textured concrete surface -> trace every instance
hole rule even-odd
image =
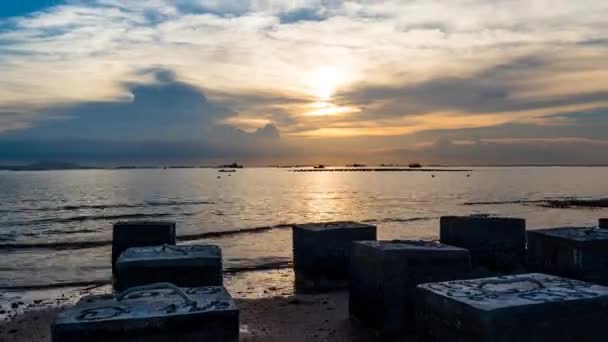
[[[528,254],[529,268],[534,271],[560,275],[600,284],[608,285],[608,230],[584,227],[566,227],[528,231]]]
[[[353,250],[351,258],[351,266],[349,310],[351,315],[359,320],[364,324],[379,330],[384,336],[396,336],[415,329],[415,311],[414,294],[416,286],[422,283],[459,279],[466,276],[471,270],[470,254],[466,249],[433,242],[419,241],[363,241],[353,243]]]
[[[130,221],[115,223],[113,227],[112,256],[112,273],[115,274],[115,263],[122,252],[131,247],[138,247],[162,245],[164,244],[175,245],[176,241],[176,233],[175,222],[153,221]]]
[[[526,263],[526,227],[524,219],[515,218],[472,216],[446,216],[440,218],[440,242],[469,249],[474,268],[484,268],[489,271],[508,272],[524,271]]]
[[[296,289],[300,292],[310,292],[330,290],[347,286],[348,278],[349,260],[353,241],[368,240],[376,240],[376,226],[352,222],[329,222],[327,223],[317,223],[294,225],[292,234],[293,242],[293,253]]]
[[[580,281],[543,274],[533,273],[518,275],[423,284],[418,286],[417,307],[417,331],[421,341],[495,341],[499,342],[516,341],[605,341],[605,327],[608,322],[608,288]]]
[[[223,284],[222,259],[221,249],[214,245],[192,245],[178,246],[165,245],[161,246],[141,247],[130,248],[123,252],[116,262],[116,289],[120,291],[130,287],[160,282],[168,282],[183,287],[216,286]]]
[[[123,296],[103,295],[85,297],[75,306],[59,314],[51,326],[52,342],[77,341],[193,341],[197,340],[212,341],[238,341],[239,331],[239,315],[237,307],[228,292],[222,287],[199,287],[197,288],[181,288],[181,296],[179,290],[170,288],[144,289],[127,293]]]

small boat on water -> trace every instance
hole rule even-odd
[[[349,167],[364,167],[367,165],[355,163],[354,164],[348,165],[346,166]]]
[[[222,165],[221,168],[235,169],[244,168],[242,167],[244,166],[239,164],[235,162],[231,164]]]
[[[421,168],[422,166],[421,164],[417,163],[411,163],[407,166],[409,166],[409,168]]]
[[[224,172],[232,173],[237,171],[234,169],[221,169],[217,171],[219,172],[226,173]]]
[[[326,168],[325,165],[320,164],[312,167],[315,169],[324,169]]]

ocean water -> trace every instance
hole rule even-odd
[[[528,229],[561,226],[596,226],[598,217],[608,217],[608,208],[571,207],[559,208],[548,206],[545,200],[586,199],[608,198],[608,168],[596,167],[486,167],[463,172],[292,172],[288,169],[268,168],[246,168],[230,174],[211,169],[93,170],[20,172],[0,171],[0,288],[40,287],[110,281],[111,225],[118,220],[141,219],[175,220],[178,224],[178,239],[183,243],[216,243],[223,248],[225,268],[232,272],[261,268],[288,267],[291,261],[291,233],[288,224],[332,220],[355,220],[378,224],[380,239],[406,238],[433,239],[438,237],[439,217],[445,215],[484,214],[526,217]]]

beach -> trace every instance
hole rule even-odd
[[[377,225],[379,240],[404,239],[437,240],[440,216],[478,214],[525,218],[527,230],[565,226],[597,226],[599,217],[608,217],[608,189],[597,185],[604,183],[607,167],[560,167],[478,167],[465,172],[423,172],[295,172],[273,168],[242,169],[218,179],[218,171],[208,169],[132,170],[83,170],[22,172],[0,171],[0,178],[7,195],[0,208],[0,249],[2,264],[0,268],[0,341],[48,341],[50,324],[58,311],[75,303],[81,296],[110,292],[112,224],[120,220],[169,220],[177,222],[177,244],[216,244],[223,250],[224,283],[240,308],[241,338],[246,341],[374,341],[374,335],[348,318],[348,293],[341,292],[295,296],[293,288],[291,223],[350,220]]]
[[[289,270],[272,270],[247,272],[225,277],[226,287],[233,296],[240,310],[240,341],[348,341],[365,342],[380,341],[372,331],[362,327],[356,322],[349,319],[348,308],[348,292],[344,291],[318,294],[293,294],[293,272]],[[80,297],[90,294],[97,294],[111,291],[110,285],[92,288],[73,288],[60,291],[47,291],[43,293],[21,293],[21,297],[10,302],[16,303],[24,300],[23,308],[16,310],[10,308],[10,304],[3,305],[3,310],[8,310],[0,324],[0,341],[29,342],[43,342],[50,341],[50,326],[58,312],[72,304]],[[51,298],[40,299],[43,295]]]

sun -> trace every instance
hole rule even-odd
[[[335,93],[340,77],[339,73],[337,69],[332,67],[321,67],[314,70],[308,74],[308,85],[310,88],[313,95],[317,97],[319,101],[329,101]]]

